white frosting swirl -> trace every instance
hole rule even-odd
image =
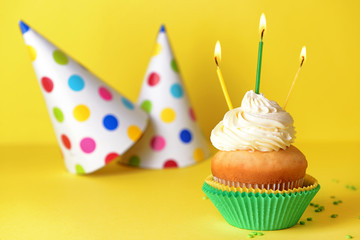
[[[286,149],[295,140],[295,131],[293,125],[293,120],[289,113],[284,110],[274,101],[266,99],[263,94],[256,94],[251,90],[246,93],[242,101],[241,107],[233,109],[227,112],[222,120],[212,131],[210,139],[212,143],[217,149],[225,151],[244,150],[256,150],[265,152],[270,151],[277,151],[280,149]]]

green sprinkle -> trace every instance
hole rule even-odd
[[[262,236],[265,235],[261,232],[258,232],[257,234],[258,236]]]
[[[305,221],[300,221],[300,223],[299,221],[300,225],[305,225]]]
[[[336,197],[334,196],[330,196],[330,198],[334,199]]]
[[[360,219],[360,216],[358,216],[358,219]]]
[[[346,188],[350,188],[350,186],[348,185],[345,186]]]
[[[312,218],[310,217],[306,219],[308,220],[306,221],[312,221]]]
[[[347,239],[351,239],[354,238],[350,235],[347,235],[346,237]]]
[[[257,233],[258,232],[252,232],[251,234],[255,235],[256,237]]]
[[[335,218],[339,215],[337,214],[333,214],[332,213],[331,218]]]
[[[314,203],[310,203],[310,206],[314,206]]]
[[[201,199],[206,200],[209,198],[207,196],[202,196],[204,197]]]
[[[326,208],[324,206],[320,206],[319,209],[324,210]]]
[[[331,180],[336,183],[339,183],[339,180],[335,179]]]
[[[338,205],[338,201],[334,201],[333,203],[334,205]]]
[[[321,212],[321,210],[320,209],[316,209],[313,211],[317,212]]]
[[[357,190],[355,186],[350,186],[350,189],[353,190]]]
[[[342,201],[340,200],[337,201],[338,203],[342,203]]]
[[[254,235],[250,234],[248,234],[247,237],[250,238],[254,238]]]
[[[319,207],[319,205],[317,204],[315,204],[314,207]]]

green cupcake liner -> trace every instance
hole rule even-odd
[[[320,188],[320,185],[311,190],[292,193],[269,193],[271,194],[263,193],[229,192],[217,189],[204,182],[202,189],[207,196],[219,211],[228,223],[236,227],[251,230],[277,230],[292,227],[298,222],[305,210]]]

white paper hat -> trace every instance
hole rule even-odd
[[[138,102],[141,107],[150,115],[150,125],[140,140],[125,154],[121,157],[121,163],[147,168],[153,168],[184,167],[198,162],[209,156],[208,146],[196,121],[194,112],[191,106],[175,61],[167,36],[164,26],[162,26],[159,33],[156,44],[154,53],[152,57],[145,76]]]
[[[127,150],[139,139],[147,125],[148,117],[145,112],[95,76],[81,65],[68,56],[22,21],[20,21],[19,25],[31,57],[36,74],[43,93],[49,114],[68,170],[73,173],[83,174],[92,172],[102,167]]]

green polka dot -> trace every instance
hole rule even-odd
[[[141,107],[145,112],[150,113],[152,108],[152,104],[151,101],[147,100],[144,100],[141,105]]]
[[[173,70],[174,71],[177,73],[179,72],[175,59],[174,58],[171,62],[171,67]]]
[[[140,165],[140,158],[137,156],[132,156],[129,161],[129,165],[131,166],[135,166],[136,167]]]
[[[76,169],[76,173],[80,175],[81,175],[85,174],[85,171],[81,165],[77,164],[75,167]]]
[[[63,123],[64,117],[64,116],[62,112],[59,108],[55,107],[53,109],[53,113],[57,121],[61,123],[62,121]]]
[[[64,53],[59,50],[55,50],[53,53],[53,57],[56,63],[57,63],[61,65],[66,65],[68,62],[69,61],[67,57]]]

